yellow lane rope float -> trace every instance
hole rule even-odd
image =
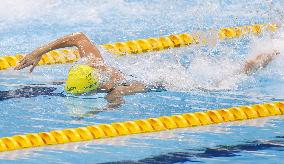
[[[226,122],[245,120],[278,115],[284,115],[284,102],[274,102],[272,103],[258,104],[250,106],[243,106],[226,109],[211,110],[199,112],[168,116],[163,116],[156,118],[152,118],[122,122],[117,122],[109,124],[102,124],[91,126],[65,129],[61,130],[55,130],[48,132],[33,133],[0,138],[0,151],[8,151],[27,148],[68,143],[113,137],[134,134],[154,132],[163,131],[173,129],[190,127],[201,126]]]
[[[206,38],[202,38],[197,34],[192,34],[185,33],[181,34],[175,34],[167,36],[156,38],[152,38],[133,40],[122,42],[118,42],[110,44],[103,44],[102,46],[107,50],[113,53],[118,55],[131,54],[136,54],[146,52],[163,50],[165,49],[184,46],[188,46],[193,44],[197,44],[206,43]],[[218,32],[218,36],[220,40],[226,39],[237,38],[243,36],[252,34],[257,35],[261,34],[265,31],[275,32],[277,28],[277,24],[254,24],[256,25],[242,26],[225,28],[221,28]],[[58,64],[68,63],[77,61],[80,57],[78,51],[74,49],[62,49],[60,50],[54,50],[42,56],[44,57],[40,60],[39,65],[43,65]],[[0,57],[0,70],[7,69],[16,65],[18,61],[24,57],[24,54],[18,54],[14,56],[4,56]]]

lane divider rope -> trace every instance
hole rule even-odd
[[[174,34],[157,38],[152,38],[133,40],[122,42],[118,42],[110,44],[104,44],[102,45],[104,48],[112,53],[119,55],[132,54],[136,54],[153,51],[157,51],[176,47],[187,46],[195,44],[201,44],[206,43],[206,38],[201,38],[201,36],[197,34],[192,34],[184,33],[182,34]],[[218,38],[222,40],[227,39],[237,38],[243,36],[252,34],[257,35],[261,34],[265,31],[274,32],[278,29],[276,24],[254,24],[256,25],[242,26],[225,28],[221,28],[218,32]],[[42,56],[44,57],[40,60],[39,65],[61,64],[75,62],[80,58],[78,51],[75,49],[61,49],[59,50],[54,50]],[[4,56],[0,57],[0,70],[4,70],[17,65],[17,64],[24,56],[24,54],[17,54],[14,56]]]
[[[44,146],[62,144],[73,142],[85,141],[89,140],[106,138],[127,135],[134,134],[155,132],[173,129],[190,127],[201,126],[226,122],[237,121],[252,119],[271,116],[282,115],[284,114],[284,102],[275,102],[271,103],[259,104],[247,106],[234,107],[227,109],[212,110],[168,116],[163,116],[156,118],[152,118],[122,122],[117,122],[109,124],[102,124],[98,125],[74,128],[70,128],[61,130],[55,130],[48,132],[33,133],[0,138],[0,151],[9,151],[27,148]]]

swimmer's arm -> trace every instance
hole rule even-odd
[[[84,117],[94,115],[98,113],[99,112],[110,110],[117,108],[123,104],[124,102],[123,96],[128,95],[130,95],[136,93],[141,93],[146,92],[146,88],[144,84],[137,82],[135,82],[128,86],[119,86],[117,87],[113,90],[105,97],[108,102],[107,106],[101,109],[97,109],[86,113],[82,116],[76,117],[78,119],[83,119]],[[100,88],[103,90],[106,88]],[[105,85],[107,85],[106,83]]]
[[[274,51],[273,53],[267,54],[262,54],[258,55],[252,59],[246,61],[245,65],[244,66],[241,70],[240,73],[244,73],[249,75],[250,74],[259,69],[264,68],[277,56],[281,53]]]
[[[128,86],[118,86],[113,90],[105,97],[107,100],[109,104],[107,106],[108,109],[115,108],[116,108],[123,104],[124,103],[123,96],[127,95],[131,95],[137,93],[141,93],[146,92],[146,86],[143,84],[138,82],[134,82]]]
[[[253,58],[246,61],[242,69],[237,70],[230,75],[232,76],[238,75],[242,74],[246,74],[249,75],[258,70],[265,67],[278,55],[279,55],[279,52],[275,51],[274,52],[267,54],[260,54]],[[229,77],[225,77],[227,78],[224,78],[215,83],[215,86],[218,87],[222,84],[222,82],[226,80]]]
[[[78,48],[79,53],[81,57],[85,57],[89,55],[90,55],[92,59],[92,63],[94,61],[103,61],[102,57],[99,51],[94,44],[91,43],[87,36],[82,33],[72,33],[74,34],[67,35],[47,44],[40,47],[39,47],[26,56],[20,61],[19,65],[15,67],[15,70],[19,70],[32,65],[32,67],[30,70],[31,73],[36,65],[37,65],[41,58],[43,54],[47,53],[53,50],[61,48],[70,47],[74,46]]]

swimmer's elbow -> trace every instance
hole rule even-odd
[[[79,44],[83,41],[88,41],[89,42],[90,41],[88,37],[82,32],[75,32],[77,33],[73,33],[72,36],[73,36],[76,43]]]
[[[110,93],[105,97],[108,103],[107,108],[116,108],[120,106],[124,103],[124,99],[123,99],[122,95],[121,95],[117,93]]]
[[[82,32],[74,32],[76,33],[72,33],[73,37],[79,38],[88,37]]]

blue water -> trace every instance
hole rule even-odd
[[[11,69],[0,72],[0,137],[58,129],[154,117],[243,105],[284,100],[284,91],[283,56],[274,61],[266,68],[261,70],[250,76],[229,76],[233,71],[241,67],[245,60],[255,50],[260,50],[256,43],[265,43],[283,32],[280,31],[274,37],[267,34],[257,37],[253,36],[221,42],[207,46],[194,46],[149,53],[136,56],[127,56],[119,58],[103,51],[103,55],[107,63],[122,70],[126,75],[135,75],[136,79],[149,84],[155,81],[164,82],[167,87],[167,91],[136,94],[124,97],[125,103],[120,107],[114,110],[99,112],[93,115],[85,115],[91,111],[98,110],[106,105],[105,94],[101,94],[85,96],[74,96],[66,95],[63,91],[64,85],[55,85],[53,81],[60,81],[65,80],[68,70],[73,64],[36,67],[34,74],[29,74],[27,69],[20,71],[15,71]],[[192,32],[216,29],[221,27],[243,25],[268,22],[281,22],[281,15],[276,11],[283,8],[283,2],[274,0],[272,5],[267,1],[251,0],[253,1],[213,0],[209,1],[189,0],[174,1],[160,0],[152,1],[144,0],[140,1],[132,0],[74,1],[56,0],[19,0],[13,1],[3,0],[0,7],[0,55],[28,53],[38,46],[63,35],[79,31],[84,32],[97,44],[133,39],[166,35],[173,33]],[[250,163],[254,162],[269,163],[280,163],[284,158],[284,139],[283,116],[244,121],[193,128],[188,128],[154,133],[125,136],[121,137],[22,150],[0,153],[0,163],[73,163],[185,163],[189,162],[210,163],[230,162],[235,163]],[[223,85],[215,88],[213,83],[226,77]]]

